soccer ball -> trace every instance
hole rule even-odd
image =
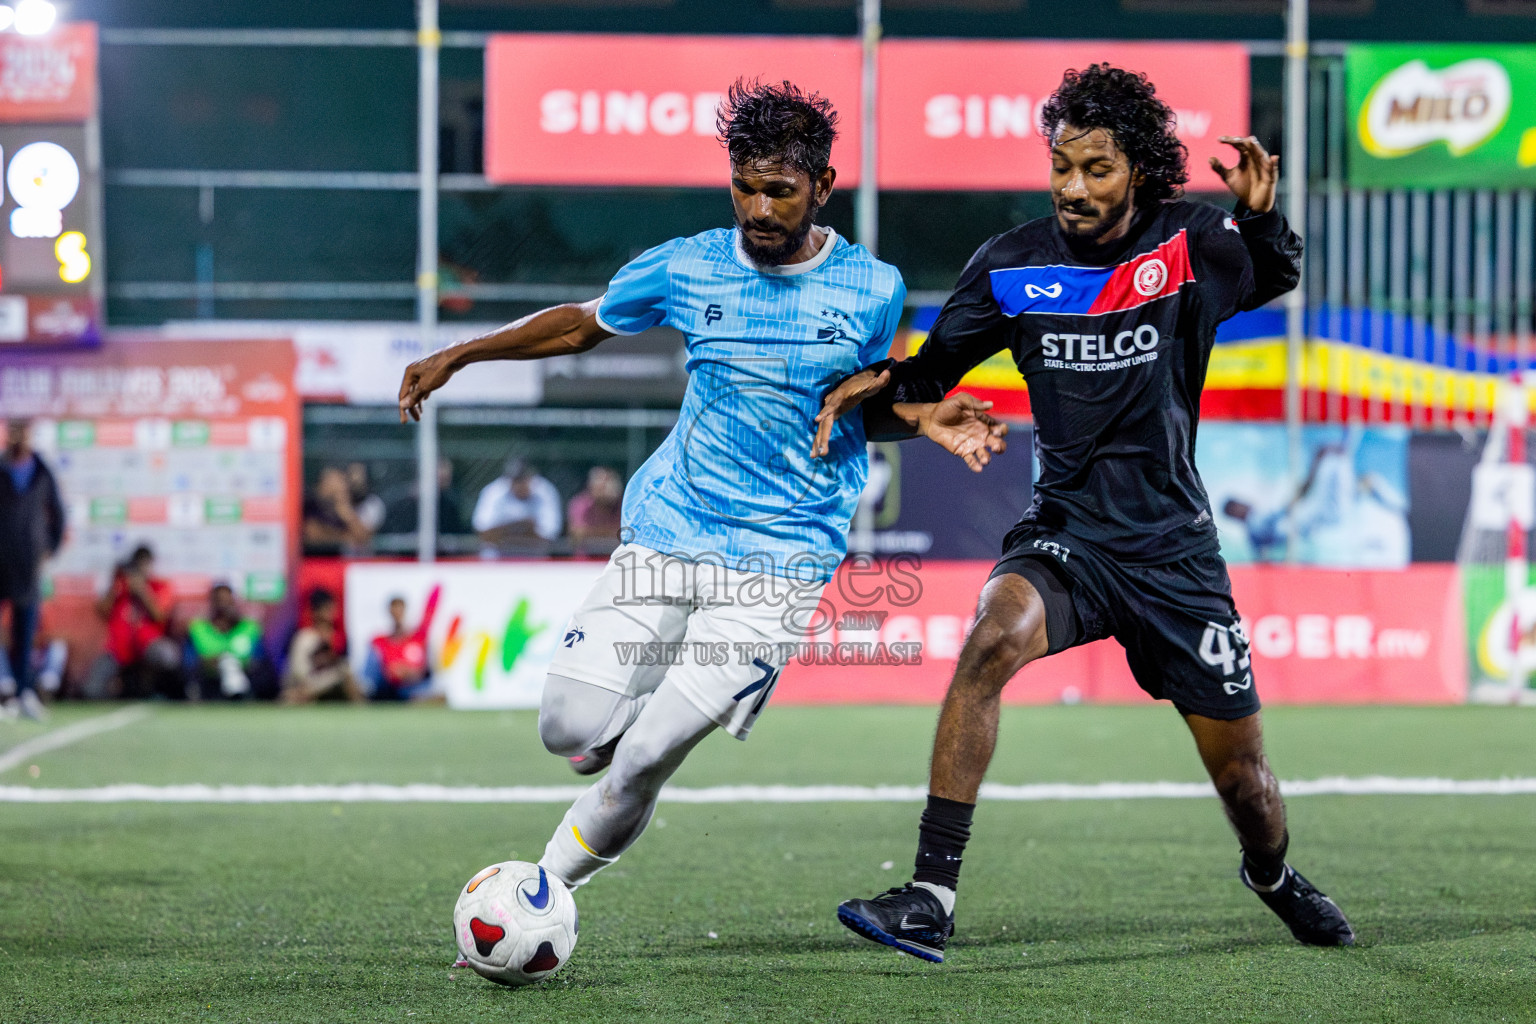
[[[569,958],[577,941],[578,917],[572,893],[539,865],[510,860],[484,868],[467,883],[459,895],[454,911],[455,938],[462,958],[480,976],[508,986],[528,985],[553,975]]]

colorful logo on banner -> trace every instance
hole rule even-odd
[[[1445,44],[1352,45],[1346,52],[1346,87],[1351,127],[1348,172],[1351,184],[1362,187],[1516,187],[1536,184],[1536,47]]]

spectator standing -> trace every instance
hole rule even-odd
[[[310,624],[300,629],[292,639],[282,686],[282,701],[289,704],[308,703],[323,699],[343,698],[353,702],[363,701],[364,694],[347,660],[337,627],[338,605],[334,594],[318,587],[309,597]]]
[[[191,655],[188,687],[195,687],[203,699],[238,698],[266,689],[262,684],[271,678],[263,650],[261,625],[243,614],[232,589],[227,583],[217,583],[210,590],[207,618],[193,618],[188,625],[188,637]]]
[[[571,499],[567,507],[568,528],[575,550],[583,554],[611,554],[618,544],[620,535],[623,489],[622,480],[617,472],[606,466],[594,466],[589,471],[585,489]]]
[[[64,539],[65,515],[58,486],[50,469],[30,446],[30,422],[20,419],[7,421],[4,454],[0,474],[0,604],[9,605],[11,620],[8,650],[0,647],[0,686],[16,694],[7,703],[8,709],[37,720],[48,716],[35,688],[32,667],[32,650],[39,619],[41,570],[44,560],[56,553]]]
[[[562,527],[561,501],[557,489],[523,460],[515,458],[506,463],[504,474],[485,486],[480,493],[472,517],[472,524],[482,543],[482,555],[543,553],[548,550],[550,543],[560,536]]]
[[[345,471],[336,466],[328,466],[323,469],[315,486],[305,498],[303,505],[303,545],[305,554],[321,556],[366,553],[371,543],[374,532],[359,515],[352,500],[352,485]]]
[[[154,576],[154,553],[147,545],[140,545],[115,572],[108,588],[96,605],[107,624],[106,653],[92,674],[98,681],[87,689],[98,694],[106,688],[100,676],[115,674],[121,679],[121,694],[129,698],[155,694],[177,697],[186,695],[179,674],[180,655],[176,643],[168,636],[175,599],[170,582]]]
[[[388,601],[388,611],[392,624],[391,632],[372,638],[365,674],[372,686],[372,696],[374,700],[397,701],[414,699],[426,695],[432,687],[428,639],[429,633],[441,591],[435,587],[429,595],[419,625],[413,630],[408,628],[405,621],[407,606],[403,598],[396,596]]]

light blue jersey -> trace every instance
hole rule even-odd
[[[845,416],[833,429],[828,457],[812,459],[813,419],[827,390],[839,379],[885,356],[898,325],[906,291],[898,270],[831,232],[813,260],[777,267],[759,267],[746,257],[733,227],[669,241],[640,255],[616,274],[602,300],[596,319],[605,330],[625,336],[665,324],[685,335],[689,380],[677,425],[628,484],[623,503],[624,539],[668,554],[808,580],[827,578],[846,553],[846,534],[868,471],[861,416]]]

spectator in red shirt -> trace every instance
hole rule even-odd
[[[407,605],[403,598],[396,596],[388,601],[388,610],[393,627],[390,633],[374,637],[371,641],[365,676],[372,685],[372,697],[376,700],[408,700],[426,696],[432,689],[428,637],[441,589],[435,587],[429,594],[420,624],[413,630],[408,629],[405,620]]]
[[[589,471],[586,488],[568,502],[567,518],[575,552],[586,554],[611,554],[618,544],[620,532],[623,489],[622,479],[616,471],[604,466],[594,466]]]
[[[127,698],[156,694],[177,697],[186,696],[179,677],[180,651],[168,634],[175,601],[170,582],[154,576],[154,554],[148,546],[141,545],[118,567],[106,592],[97,603],[97,611],[107,622],[106,655],[112,665],[103,664],[107,671],[115,671],[121,681],[121,694]]]

